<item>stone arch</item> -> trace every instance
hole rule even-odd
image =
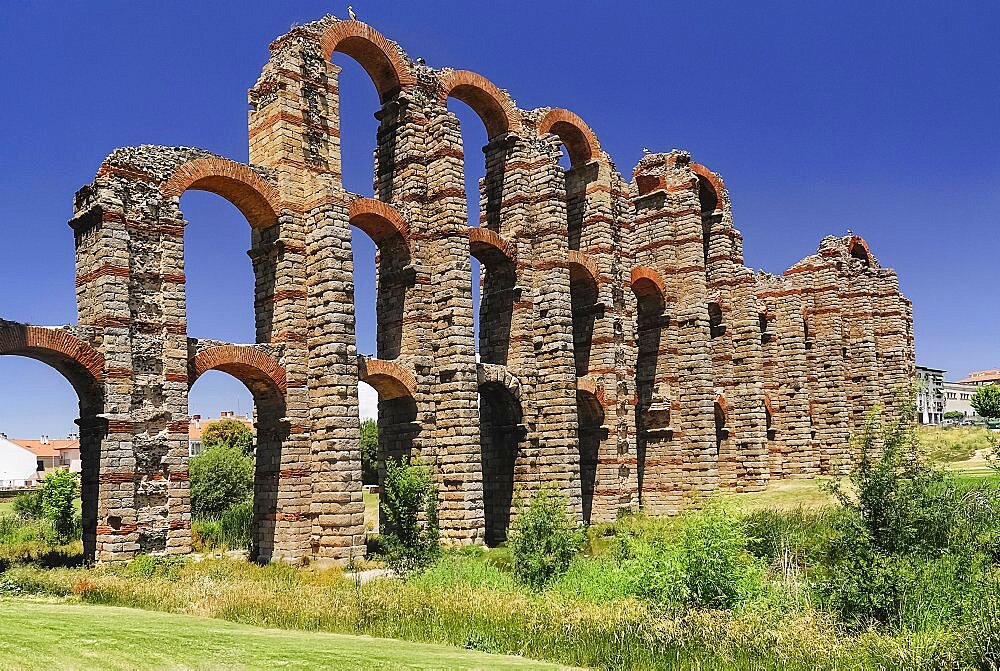
[[[193,386],[200,376],[211,370],[219,370],[237,379],[249,389],[254,399],[255,415],[254,483],[251,558],[258,561],[269,561],[274,557],[277,541],[277,530],[282,517],[279,512],[281,492],[289,489],[288,479],[307,477],[282,470],[282,453],[291,428],[285,417],[287,405],[286,394],[288,385],[286,372],[273,356],[253,345],[210,345],[189,360],[189,386]]]
[[[280,195],[276,187],[247,165],[219,157],[203,157],[184,163],[174,170],[170,177],[161,187],[161,192],[165,198],[179,198],[186,190],[198,190],[212,192],[226,199],[239,209],[254,229],[265,229],[275,225],[282,208]]]
[[[666,284],[662,276],[655,270],[646,266],[639,266],[632,269],[631,273],[630,282],[632,288],[637,297],[644,298],[653,294],[658,294],[661,300],[665,301],[666,295]]]
[[[373,387],[379,394],[380,400],[385,401],[408,396],[413,397],[416,393],[416,381],[414,375],[395,362],[363,357],[359,357],[358,366],[358,379]]]
[[[513,514],[515,489],[528,477],[527,467],[521,447],[526,432],[523,423],[523,410],[520,397],[520,382],[503,366],[479,364],[479,385],[480,443],[483,478],[483,494],[485,525],[485,543],[490,546],[496,546],[506,540],[508,528]]]
[[[415,277],[410,245],[410,227],[400,212],[386,203],[370,198],[357,198],[349,204],[349,223],[364,233],[374,242],[378,249],[375,261],[377,279],[376,284],[375,316],[376,326],[376,353],[379,358],[389,360],[399,357],[404,349],[406,322],[406,311]]]
[[[381,247],[382,242],[398,234],[405,241],[409,241],[410,237],[409,225],[401,214],[393,207],[383,202],[370,198],[357,198],[349,204],[349,214],[350,224],[365,232],[375,243]]]
[[[33,326],[11,322],[0,322],[0,355],[17,355],[38,360],[52,367],[67,379],[77,392],[82,403],[95,394],[102,394],[101,387],[104,381],[105,360],[102,354],[87,343],[66,330]]]
[[[320,47],[326,60],[330,60],[334,52],[343,53],[358,62],[366,71],[371,78],[383,103],[395,98],[400,91],[416,83],[416,79],[408,61],[397,45],[386,38],[376,30],[361,21],[338,21],[327,27],[320,38]]]
[[[567,266],[569,271],[574,354],[577,377],[588,375],[596,320],[603,315],[603,305],[600,301],[599,275],[596,263],[587,255],[571,250],[568,254]]]
[[[485,126],[490,140],[510,132],[518,133],[521,129],[520,114],[509,95],[480,74],[464,70],[450,70],[439,76],[439,102],[445,106],[448,98],[453,97],[467,104],[479,115]]]
[[[494,231],[480,227],[468,228],[470,254],[481,263],[479,318],[479,352],[482,361],[487,364],[506,365],[511,349],[511,339],[515,314],[515,304],[518,298],[516,252],[516,246]]]
[[[867,265],[872,265],[873,258],[868,245],[866,241],[860,236],[850,236],[847,246],[849,255],[864,262]]]
[[[605,408],[602,388],[593,384],[593,380],[586,380],[590,383],[581,385],[578,380],[576,399],[577,403],[578,440],[580,471],[580,484],[582,519],[585,524],[589,524],[592,518],[593,504],[597,481],[597,472],[600,460],[600,446],[606,434],[604,430],[605,416]]]
[[[516,245],[492,230],[480,227],[471,227],[469,231],[470,251],[472,256],[488,267],[494,267],[504,264],[516,264]]]
[[[229,374],[246,384],[256,398],[259,392],[265,392],[267,387],[283,395],[288,391],[287,375],[283,367],[271,355],[252,345],[220,345],[211,347],[200,352],[192,359],[189,368],[189,385],[193,385],[200,376],[210,370],[219,370]]]
[[[84,559],[91,562],[96,557],[100,503],[100,460],[101,444],[107,433],[108,423],[103,416],[104,403],[105,361],[103,355],[87,343],[65,330],[33,326],[0,320],[0,355],[22,356],[42,362],[59,372],[70,384],[77,394],[80,408],[79,429],[81,468],[81,492]]]
[[[601,155],[600,145],[592,129],[576,114],[566,109],[550,109],[538,123],[538,131],[540,135],[553,134],[557,135],[568,153],[572,168],[588,163]]]
[[[725,187],[718,175],[699,163],[691,162],[689,166],[698,179],[699,189],[699,199],[702,203],[703,214],[709,214],[724,209],[725,201]],[[712,206],[710,208],[706,207],[709,202]]]

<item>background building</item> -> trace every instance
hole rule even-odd
[[[9,489],[20,488],[34,485],[38,478],[37,457],[33,452],[7,439],[5,434],[0,434],[0,489]]]
[[[943,419],[943,415],[945,411],[945,397],[943,376],[946,371],[942,369],[936,369],[920,366],[916,366],[916,378],[918,383],[917,400],[917,411],[918,421],[922,424],[940,424]]]
[[[1000,384],[1000,369],[992,369],[988,370],[971,372],[968,377],[957,382],[970,384],[974,386],[980,386],[992,384]]]
[[[978,418],[977,414],[971,405],[971,398],[975,391],[978,385],[966,382],[946,382],[943,383],[943,388],[945,395],[945,413],[957,411],[963,413],[968,419]]]

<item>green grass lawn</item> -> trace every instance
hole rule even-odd
[[[7,669],[253,669],[536,669],[566,668],[516,657],[493,655],[445,646],[317,632],[290,631],[258,628],[214,619],[110,607],[9,599],[0,601],[0,668]]]
[[[379,494],[371,493],[364,493],[363,496],[365,511],[365,526],[367,531],[371,533],[378,533],[379,509]]]
[[[13,498],[4,498],[0,500],[0,515],[8,514],[12,512]]]

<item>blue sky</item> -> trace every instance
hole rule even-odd
[[[629,175],[644,146],[656,151],[682,147],[726,179],[749,265],[778,273],[814,250],[822,236],[851,230],[865,236],[881,263],[899,271],[903,291],[914,303],[918,361],[961,377],[970,370],[1000,366],[1000,318],[995,291],[1000,229],[1000,3],[728,2],[651,2],[632,7],[597,2],[381,3],[356,1],[355,9],[363,19],[433,66],[476,70],[510,91],[521,107],[565,106],[587,120],[622,172]],[[267,58],[267,43],[291,27],[330,12],[343,16],[347,5],[306,0],[227,3],[33,2],[10,0],[0,4],[0,85],[6,101],[0,107],[0,226],[0,317],[39,324],[75,322],[73,247],[68,221],[74,191],[91,180],[103,157],[117,146],[144,143],[200,146],[238,160],[247,160],[246,94]],[[184,195],[190,334],[245,343],[253,339],[248,227],[234,207],[210,193]],[[0,430],[21,437],[72,432],[77,400],[68,384],[44,364],[3,356],[0,360]],[[350,190],[370,196],[377,96],[363,69],[340,55],[345,182]],[[219,372],[201,378],[192,392],[192,411],[213,415],[224,409],[250,410],[250,397],[238,382]],[[373,350],[373,247],[364,238],[357,241],[359,348]],[[453,105],[462,122],[472,183],[481,175],[484,132],[477,118],[459,102]],[[373,397],[367,392],[363,408],[371,414]]]

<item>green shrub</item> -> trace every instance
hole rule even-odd
[[[41,519],[44,514],[42,504],[40,488],[34,490],[20,493],[16,495],[12,503],[12,512],[23,520]]]
[[[192,549],[197,552],[208,552],[225,549],[222,541],[221,522],[218,520],[204,520],[196,519],[192,521]]]
[[[748,601],[761,592],[764,580],[764,563],[748,551],[752,539],[748,536],[744,519],[712,503],[705,510],[686,513],[674,522],[657,521],[651,524],[622,524],[616,540],[615,554],[631,584],[631,592],[641,598],[677,608],[685,606],[720,608],[729,608]]]
[[[75,502],[79,496],[80,488],[78,475],[65,470],[57,470],[46,475],[41,484],[40,489],[41,506],[44,518],[51,524],[52,541],[58,544],[64,544],[80,537],[82,526],[75,509]]]
[[[383,557],[390,568],[402,575],[429,566],[440,553],[437,499],[437,490],[430,467],[416,463],[404,464],[400,461],[388,461],[380,498],[386,518],[386,528],[382,533],[380,539]]]
[[[254,475],[254,463],[252,457],[244,453],[240,446],[216,445],[191,458],[189,467],[190,471],[191,503],[193,518],[198,519],[218,519],[232,506],[243,501],[252,495]]]
[[[573,558],[581,550],[584,534],[583,529],[574,524],[567,514],[567,502],[564,496],[555,493],[543,486],[533,496],[527,506],[521,505],[508,537],[507,546],[511,551],[514,575],[522,582],[536,589],[541,588],[567,571]]]

